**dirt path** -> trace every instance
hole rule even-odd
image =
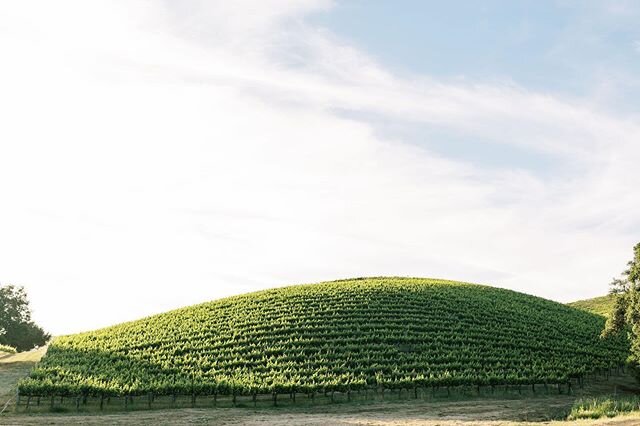
[[[343,426],[365,425],[370,426],[396,426],[400,425],[419,426],[521,426],[530,425],[585,426],[590,425],[625,426],[640,425],[640,415],[624,416],[608,419],[568,422],[523,422],[504,420],[474,419],[478,412],[495,410],[497,406],[477,408],[454,418],[435,418],[440,410],[433,412],[414,407],[410,408],[401,404],[397,407],[386,406],[383,410],[375,409],[354,413],[298,413],[267,411],[256,411],[244,409],[189,409],[146,411],[106,415],[41,415],[0,417],[0,425],[38,425],[42,424],[59,425],[97,425],[101,424],[122,425],[137,425],[160,424],[185,425],[202,424],[263,426],[267,425],[284,426],[300,425],[313,426],[338,425]],[[474,408],[470,406],[461,407],[456,408]]]
[[[561,416],[570,408],[574,397],[566,395],[553,395],[544,397],[509,399],[492,398],[452,401],[427,401],[421,400],[383,401],[360,404],[342,403],[318,406],[296,407],[288,406],[253,409],[248,407],[228,408],[174,409],[132,411],[124,413],[101,414],[97,412],[86,414],[72,412],[53,414],[45,412],[40,414],[12,413],[0,417],[0,424],[25,424],[30,425],[43,424],[64,425],[69,424],[84,425],[113,424],[134,425],[159,424],[206,424],[262,426],[267,425],[285,426],[298,425],[322,426],[327,425],[348,425],[393,426],[399,425],[450,426],[464,425],[469,426],[503,426],[541,424],[556,424],[544,421],[554,413]],[[640,417],[630,418],[619,418],[612,422],[572,422],[571,425],[585,425],[606,424],[622,426],[640,424]]]

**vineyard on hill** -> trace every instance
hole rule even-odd
[[[273,395],[274,403],[278,394],[305,393],[311,397],[317,393],[394,389],[447,388],[463,385],[474,386],[567,384],[572,379],[578,381],[591,371],[621,366],[627,355],[627,344],[623,336],[604,340],[598,338],[605,321],[602,317],[547,300],[503,289],[441,280],[398,278],[370,278],[285,287],[227,298],[91,332],[55,338],[47,354],[28,377],[19,383],[20,394],[30,396],[66,396],[183,395],[225,395]]]

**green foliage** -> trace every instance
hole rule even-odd
[[[634,258],[627,264],[628,268],[622,273],[622,277],[618,279],[614,279],[611,285],[611,293],[615,298],[615,302],[614,307],[607,320],[606,325],[602,335],[607,336],[626,331],[631,341],[631,354],[628,360],[630,366],[636,372],[636,376],[640,379],[640,242],[634,248]]]
[[[0,287],[0,345],[8,345],[14,347],[19,351],[24,351],[29,350],[37,346],[42,346],[50,339],[50,335],[44,332],[44,330],[31,321],[31,313],[28,300],[27,295],[23,287],[9,285]]]
[[[612,396],[608,397],[601,397],[583,398],[576,401],[573,405],[567,420],[588,419],[598,419],[604,417],[614,417],[621,414],[630,412],[640,410],[640,397],[636,396]]]
[[[6,345],[4,345],[0,344],[0,353],[16,353],[16,349],[13,347]]]
[[[608,317],[613,310],[616,300],[616,295],[610,294],[609,295],[582,300],[569,303],[567,305],[603,316]]]
[[[605,318],[547,300],[503,289],[441,280],[390,278],[374,278],[339,281],[274,289],[225,299],[190,307],[92,332],[55,338],[50,346],[47,355],[19,386],[21,393],[34,395],[213,394],[249,395],[270,393],[347,391],[368,388],[409,388],[435,386],[563,383],[597,369],[623,364],[628,348],[624,338],[599,339]]]

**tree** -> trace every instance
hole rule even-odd
[[[25,351],[44,344],[50,339],[50,335],[45,332],[31,320],[31,312],[26,292],[23,287],[9,285],[4,286],[0,286],[0,343],[14,347],[19,351]]]
[[[631,344],[631,354],[628,361],[635,373],[637,378],[640,379],[640,242],[634,246],[634,259],[627,263],[628,268],[623,272],[621,278],[615,278],[611,284],[611,289],[610,293],[616,297],[613,311],[609,315],[603,334],[605,336],[627,330],[628,331]]]

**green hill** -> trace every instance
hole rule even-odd
[[[590,299],[581,300],[569,303],[567,304],[570,306],[604,316],[608,316],[613,309],[615,301],[615,295],[607,295]]]
[[[563,383],[597,369],[615,367],[625,362],[627,346],[624,338],[598,339],[604,323],[603,317],[540,298],[499,288],[440,280],[399,278],[367,278],[286,287],[222,299],[91,332],[55,338],[41,362],[19,386],[22,395],[203,395],[221,394],[248,395],[297,392],[309,393],[356,390],[480,385]]]

